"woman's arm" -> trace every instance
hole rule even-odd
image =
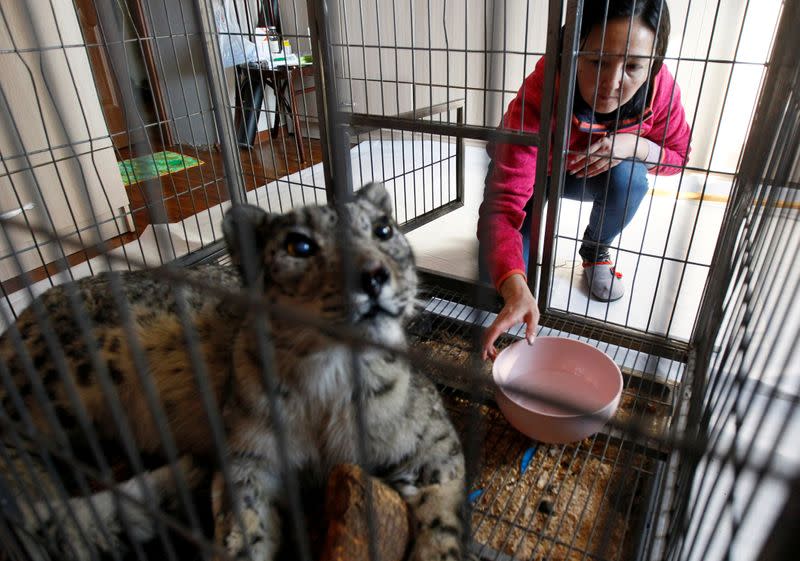
[[[538,306],[528,286],[526,272],[527,264],[523,261],[522,239],[519,231],[525,218],[526,206],[533,192],[536,170],[537,151],[535,147],[508,144],[501,144],[489,149],[492,160],[484,191],[484,199],[479,211],[478,232],[483,260],[488,268],[491,279],[504,300],[504,306],[493,323],[484,334],[482,346],[482,358],[495,358],[497,350],[494,344],[499,335],[514,325],[523,322],[527,324],[526,337],[530,343],[533,339],[539,318]],[[541,59],[533,72],[526,80],[504,116],[503,124],[505,128],[537,133],[540,129],[540,109],[544,67],[544,59]]]
[[[681,90],[665,65],[661,67],[658,78],[656,92],[653,102],[653,126],[645,137],[661,148],[660,158],[656,167],[650,169],[650,173],[665,175],[673,175],[681,172],[681,166],[686,165],[690,152],[691,130],[687,122],[684,108],[681,102]]]
[[[512,274],[526,274],[527,264],[523,262],[522,242],[519,230],[525,218],[525,207],[532,194],[535,180],[537,151],[536,147],[511,144],[497,144],[488,148],[492,161],[486,182],[483,201],[480,207],[477,234],[480,241],[483,259],[488,268],[492,283],[498,288]],[[512,130],[523,130],[527,132],[538,132],[540,127],[540,108],[544,67],[544,59],[540,59],[532,75],[528,76],[517,95],[511,103],[503,119],[503,127]]]
[[[579,178],[595,176],[605,172],[619,164],[623,159],[634,158],[644,162],[651,160],[650,151],[658,152],[660,148],[652,142],[645,138],[632,133],[622,133],[603,137],[596,141],[586,148],[585,152],[568,159],[565,170]]]

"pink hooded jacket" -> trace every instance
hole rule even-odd
[[[487,149],[493,162],[491,177],[487,177],[487,185],[479,213],[478,234],[492,281],[498,289],[503,281],[516,272],[525,275],[527,264],[523,262],[522,241],[519,230],[525,217],[525,208],[533,192],[536,170],[537,147],[510,144],[489,145]],[[677,174],[688,159],[691,132],[680,99],[680,90],[666,66],[662,65],[654,80],[651,98],[642,120],[634,119],[621,123],[616,133],[633,133],[652,141],[662,148],[658,165],[648,169],[650,173],[666,175]],[[542,57],[531,74],[526,78],[516,97],[512,100],[503,119],[503,127],[511,130],[540,131],[540,111],[544,77],[544,57]],[[569,150],[580,151],[607,134],[607,129],[601,124],[582,122],[573,116],[569,138]],[[550,129],[552,134],[556,124],[553,120]]]

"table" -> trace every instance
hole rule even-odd
[[[249,148],[253,146],[257,132],[258,121],[264,98],[264,87],[269,87],[275,92],[276,100],[275,118],[271,128],[271,135],[274,139],[278,133],[281,113],[285,114],[291,122],[300,161],[304,162],[306,158],[301,135],[300,120],[297,110],[298,104],[297,96],[313,91],[315,87],[312,82],[313,76],[313,64],[282,66],[272,69],[263,63],[249,62],[237,65],[238,78],[236,125],[237,142],[240,146]]]

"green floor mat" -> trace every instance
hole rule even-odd
[[[118,162],[120,172],[125,185],[129,185],[157,177],[174,173],[185,169],[203,165],[203,161],[171,151],[164,151],[129,159]]]

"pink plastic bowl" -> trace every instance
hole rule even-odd
[[[496,400],[500,409],[513,427],[536,440],[548,443],[568,443],[578,441],[599,431],[614,414],[619,404],[623,382],[620,369],[609,356],[593,346],[572,339],[557,337],[536,337],[532,346],[524,340],[517,341],[499,353],[493,365],[493,378],[497,386]],[[534,399],[532,395],[572,405],[566,408]]]

